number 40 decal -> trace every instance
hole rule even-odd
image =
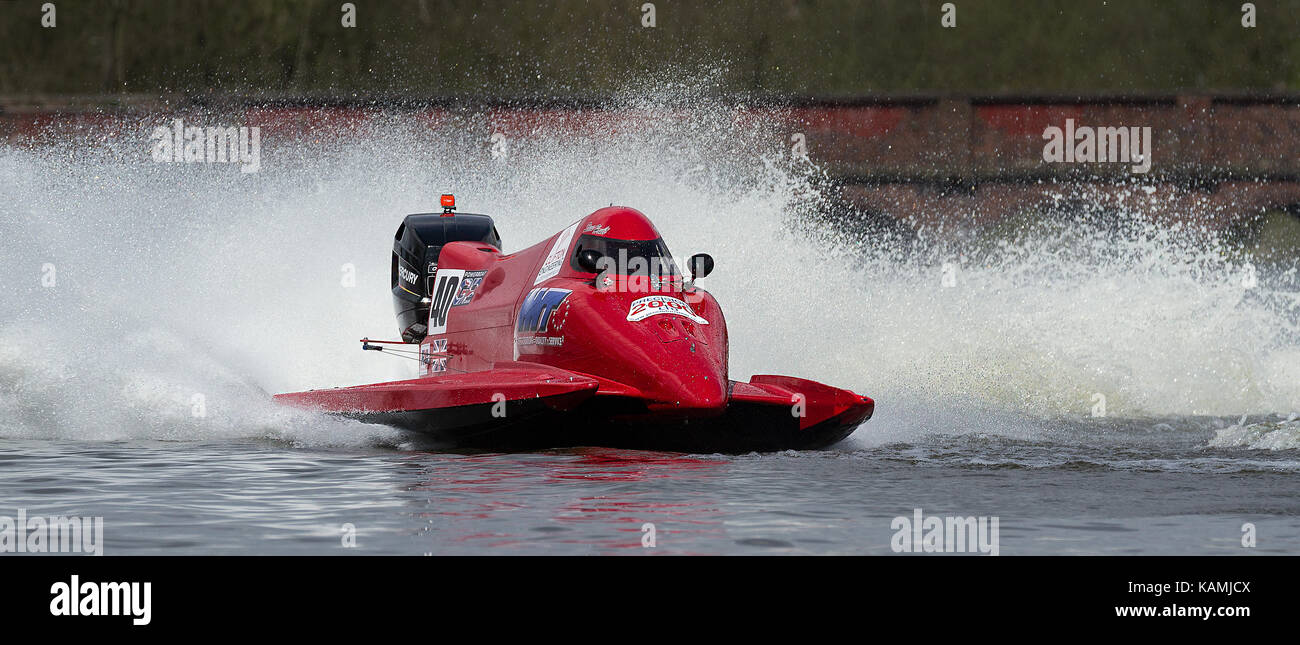
[[[428,324],[428,335],[432,336],[446,333],[447,321],[452,302],[459,290],[465,271],[458,269],[439,269],[433,281],[433,289],[431,295],[432,302]]]

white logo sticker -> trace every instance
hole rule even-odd
[[[536,277],[534,285],[558,275],[568,253],[568,247],[580,222],[575,222],[558,235]]]
[[[655,315],[666,314],[682,316],[701,324],[709,324],[707,320],[697,314],[684,302],[678,298],[666,296],[650,296],[637,299],[631,304],[627,318],[628,321],[639,321]]]

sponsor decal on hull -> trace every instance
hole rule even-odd
[[[522,337],[517,340],[519,346],[534,346],[553,347],[562,346],[564,342],[564,336],[532,336],[530,337]]]
[[[547,335],[552,331],[559,331],[563,326],[563,317],[557,318],[556,313],[562,306],[572,292],[568,289],[552,288],[534,288],[525,298],[519,312],[515,333],[516,359],[520,347],[554,347],[563,345],[564,340],[563,336]]]
[[[481,271],[466,271],[461,282],[460,287],[454,299],[451,304],[452,307],[466,305],[471,302],[482,283],[487,271],[479,270]]]
[[[697,314],[684,302],[677,298],[669,296],[650,296],[635,300],[630,306],[627,320],[635,322],[657,315],[675,315],[684,317],[700,324],[709,324],[707,320]]]
[[[541,333],[546,332],[553,314],[567,298],[571,294],[571,290],[556,288],[539,288],[531,291],[525,298],[520,310],[516,327],[516,332],[531,333]]]
[[[579,222],[575,222],[559,234],[553,243],[534,281],[534,286],[558,275],[568,255],[568,248],[574,236]]]
[[[448,339],[434,339],[420,347],[420,354],[421,376],[428,376],[435,373],[446,372],[448,358],[444,356],[434,356],[434,354],[445,354],[448,346]]]

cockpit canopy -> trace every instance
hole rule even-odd
[[[607,271],[615,275],[658,277],[678,277],[680,273],[665,242],[660,238],[649,240],[622,240],[588,234],[579,236],[570,260],[570,266],[577,271],[587,271],[579,265],[578,256],[583,250],[595,250],[610,263]]]

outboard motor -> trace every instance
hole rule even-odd
[[[454,214],[455,204],[453,195],[442,195],[443,213],[408,214],[397,230],[394,243],[391,274],[391,287],[399,330],[404,341],[413,343],[421,341],[426,335],[430,304],[430,291],[441,249],[444,244],[455,241],[469,241],[485,243],[501,249],[501,241],[490,216],[478,214]]]

